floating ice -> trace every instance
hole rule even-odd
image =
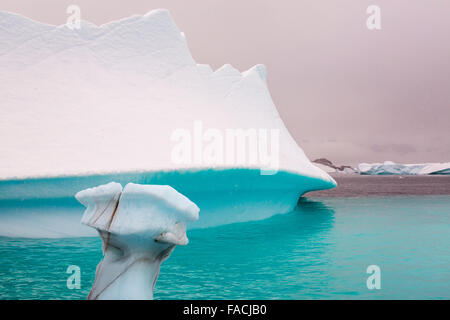
[[[434,163],[412,164],[401,164],[395,163],[391,161],[386,161],[383,163],[374,163],[370,164],[366,163],[362,163],[358,165],[358,169],[361,174],[374,175],[417,175],[440,174],[450,174],[450,162],[446,163]]]
[[[52,209],[43,217],[23,208],[25,201],[42,201],[37,207],[44,207],[50,199],[72,198],[77,191],[109,182],[171,185],[194,201],[202,210],[202,218],[192,225],[200,227],[265,218],[276,213],[288,212],[294,208],[299,196],[309,191],[332,188],[337,184],[327,173],[312,164],[287,130],[272,100],[267,86],[265,66],[257,65],[242,73],[228,64],[214,71],[209,66],[195,63],[184,38],[166,10],[154,10],[142,16],[134,16],[100,26],[83,21],[80,29],[70,29],[64,25],[58,26],[46,25],[12,13],[0,13],[0,131],[0,200],[21,210],[21,219],[16,219],[0,211],[0,218],[8,222],[0,224],[0,235],[19,236],[79,236],[89,234],[74,225],[82,211],[79,206],[72,215]],[[234,143],[236,153],[242,149],[250,152],[249,139],[243,141],[227,139],[227,132],[258,132],[256,162],[249,161],[249,152],[241,162],[225,149]],[[184,149],[184,157],[178,157],[177,146],[186,141],[192,143]],[[270,139],[269,132],[276,132],[275,140]],[[30,225],[23,226],[24,218]],[[264,175],[266,169],[275,169]]]
[[[82,219],[82,223],[97,229],[102,239],[104,258],[97,267],[95,282],[87,299],[153,299],[153,289],[159,273],[161,263],[168,258],[176,245],[186,245],[188,241],[186,234],[186,225],[198,219],[199,208],[187,198],[169,186],[161,185],[140,185],[128,183],[123,190],[120,184],[112,182],[108,184],[84,190],[76,194],[76,198],[87,208]]]

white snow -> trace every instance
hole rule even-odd
[[[388,174],[395,175],[416,175],[439,174],[450,174],[450,162],[444,163],[434,163],[412,164],[403,164],[395,163],[391,161],[386,161],[383,163],[362,163],[358,165],[358,169],[361,174],[376,175]]]
[[[337,184],[327,173],[312,164],[287,130],[271,98],[266,81],[266,68],[259,64],[242,73],[228,64],[214,71],[210,66],[197,63],[192,57],[184,37],[166,10],[154,10],[142,16],[137,15],[100,26],[83,21],[79,30],[61,26],[46,25],[15,14],[0,12],[0,201],[7,203],[0,211],[0,235],[16,237],[58,237],[89,236],[93,233],[78,224],[83,208],[63,199],[69,199],[80,190],[114,181],[124,185],[130,183],[170,185],[193,200],[202,210],[202,218],[192,225],[199,228],[244,221],[263,219],[279,213],[289,212],[296,206],[299,196],[309,191],[332,188]],[[277,174],[261,175],[262,163],[176,162],[173,158],[174,143],[173,134],[179,130],[194,131],[194,125],[199,121],[206,132],[223,133],[229,130],[276,130],[279,134],[279,148],[273,148],[269,138],[269,148],[277,151]],[[119,187],[112,185],[104,190],[108,196],[119,193]],[[23,201],[40,201],[33,207],[27,207]],[[99,226],[105,226],[108,221],[99,219]],[[203,144],[210,147],[203,137]]]
[[[123,190],[119,183],[112,182],[108,184],[84,190],[77,193],[76,198],[87,208],[81,222],[97,229],[103,241],[103,248],[104,258],[98,265],[94,284],[88,298],[93,299],[153,299],[153,288],[158,276],[161,264],[170,254],[176,245],[186,245],[188,241],[186,234],[186,225],[198,219],[199,209],[194,203],[171,187],[163,185],[149,185],[127,184]]]
[[[181,128],[191,129],[195,121],[201,120],[204,127],[218,130],[259,128],[280,130],[279,169],[322,180],[333,186],[334,182],[326,173],[312,165],[286,129],[273,103],[267,87],[265,66],[258,65],[243,73],[227,64],[213,72],[209,66],[196,63],[192,57],[185,39],[166,10],[154,10],[143,16],[135,16],[99,26],[83,21],[80,29],[71,30],[64,25],[59,26],[45,25],[15,14],[0,13],[0,130],[0,180],[126,172],[174,170],[197,168],[212,168],[261,167],[244,164],[177,164],[170,158],[174,142],[170,139],[174,131]]]

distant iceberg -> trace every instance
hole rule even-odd
[[[124,185],[130,182],[142,184],[168,184],[194,201],[204,214],[193,226],[201,227],[262,218],[289,211],[296,205],[298,197],[308,191],[333,188],[337,184],[327,173],[312,164],[287,130],[272,100],[267,86],[265,66],[257,65],[242,73],[228,64],[214,71],[210,66],[196,63],[192,57],[184,35],[177,27],[166,10],[154,10],[142,16],[134,16],[98,26],[82,20],[80,29],[43,24],[12,13],[0,13],[0,94],[2,98],[0,112],[0,203],[0,235],[19,236],[76,236],[92,234],[73,225],[82,217],[82,207],[78,206],[72,215],[46,202],[58,199],[71,199],[77,191],[113,181]],[[217,142],[215,151],[228,142],[216,138],[231,130],[262,133],[257,139],[271,142],[266,151],[276,151],[276,160],[257,153],[260,159],[275,161],[233,161],[211,152],[211,141]],[[184,133],[192,134],[193,146],[186,157],[174,157],[174,150]],[[29,215],[26,207],[30,201],[39,201],[44,213]],[[276,132],[276,145],[263,133]],[[30,227],[25,233],[22,221],[29,221]],[[200,136],[200,147],[194,141]],[[9,213],[16,212],[16,219]]]
[[[450,174],[450,162],[444,163],[434,163],[412,164],[401,164],[395,163],[391,161],[386,161],[383,163],[374,163],[370,164],[366,163],[362,163],[358,165],[358,169],[361,174],[372,175],[418,175],[441,174]]]

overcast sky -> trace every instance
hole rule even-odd
[[[275,103],[287,127],[311,160],[323,156],[338,164],[351,164],[389,160],[400,162],[450,162],[450,0],[283,0],[160,0],[1,0],[0,10],[16,12],[39,21],[54,24],[64,24],[67,18],[66,9],[69,4],[77,4],[81,9],[82,19],[100,24],[135,14],[144,14],[154,8],[167,8],[179,27],[186,35],[191,52],[197,62],[209,64],[215,69],[228,62],[243,71],[260,62],[267,66],[269,87]],[[381,30],[370,30],[366,27],[367,7],[376,3],[381,9]]]

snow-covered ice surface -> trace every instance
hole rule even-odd
[[[434,163],[412,164],[401,164],[395,163],[391,161],[386,161],[383,163],[374,163],[370,164],[366,163],[362,163],[358,165],[358,169],[361,174],[374,175],[417,175],[440,174],[450,174],[450,162],[444,163]]]
[[[337,171],[337,169],[331,167],[320,163],[314,163],[315,166],[328,173],[336,173]]]
[[[186,245],[188,241],[186,234],[186,224],[198,220],[199,208],[187,198],[169,186],[159,185],[141,185],[128,183],[123,190],[120,184],[113,182],[81,191],[76,194],[76,198],[87,208],[82,219],[82,223],[94,228],[98,231],[103,243],[103,251],[104,257],[97,267],[95,282],[87,299],[153,299],[153,289],[159,273],[161,263],[168,258],[176,245]]]
[[[208,65],[197,64],[191,56],[186,40],[166,10],[154,10],[143,16],[134,16],[100,26],[83,21],[80,29],[71,30],[66,26],[46,25],[12,13],[0,13],[0,163],[0,220],[0,235],[19,236],[76,236],[90,233],[73,225],[81,216],[81,205],[71,214],[54,205],[56,199],[71,198],[77,191],[112,181],[125,185],[130,182],[145,184],[169,184],[194,201],[204,213],[195,225],[199,227],[263,218],[293,209],[300,195],[308,191],[335,187],[335,181],[326,173],[312,164],[290,135],[279,115],[267,88],[265,66],[258,65],[242,73],[228,64],[214,71]],[[264,176],[260,174],[261,165],[213,162],[174,162],[172,153],[174,146],[173,133],[181,129],[191,132],[199,120],[204,130],[253,129],[279,130],[278,174]],[[39,204],[43,212],[29,215],[28,201],[50,201],[54,204]],[[31,225],[29,229],[20,224],[26,217]],[[16,218],[10,216],[13,206]]]
[[[84,21],[79,30],[71,30],[65,26],[47,26],[17,15],[1,13],[0,80],[1,107],[0,112],[0,152],[1,156],[0,179],[96,174],[101,173],[187,169],[203,164],[177,164],[170,158],[174,142],[170,138],[176,129],[192,129],[195,121],[201,120],[205,129],[252,128],[280,129],[280,168],[331,182],[329,177],[312,165],[287,131],[271,99],[266,83],[264,66],[258,65],[243,73],[228,64],[214,72],[208,66],[195,64],[184,38],[166,10],[154,10],[143,16],[135,16],[98,27]],[[222,167],[213,163],[210,167]],[[22,34],[30,35],[24,40]]]

